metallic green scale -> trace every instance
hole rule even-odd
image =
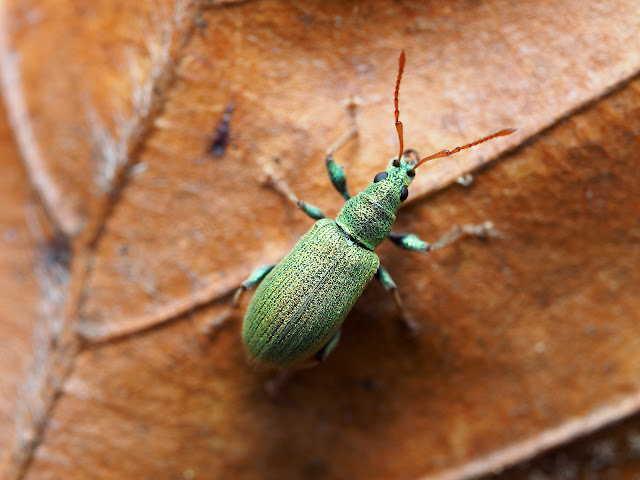
[[[316,354],[329,344],[352,307],[380,266],[379,259],[373,251],[388,235],[401,202],[401,189],[409,185],[413,177],[407,173],[412,166],[402,159],[398,168],[390,162],[385,179],[373,182],[361,193],[347,201],[335,220],[321,219],[301,239],[287,256],[262,279],[247,308],[242,329],[243,338],[252,359],[260,363],[279,367],[299,364]]]
[[[282,366],[299,363],[325,346],[337,330],[379,267],[379,260],[376,254],[359,246],[345,235],[333,220],[323,219],[316,222],[291,251],[261,282],[248,307],[243,325],[242,335],[251,357],[259,362],[275,366]]]

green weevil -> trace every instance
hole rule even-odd
[[[416,324],[406,316],[394,282],[373,251],[387,238],[403,249],[422,252],[432,251],[452,242],[464,235],[488,236],[495,233],[490,222],[479,225],[456,227],[432,245],[413,234],[392,233],[391,229],[398,209],[408,195],[408,187],[416,173],[416,168],[428,160],[444,157],[494,138],[512,133],[513,129],[503,130],[469,144],[450,150],[445,150],[422,159],[413,150],[403,151],[403,128],[399,119],[398,94],[405,61],[405,52],[401,52],[395,92],[395,118],[400,147],[399,155],[390,161],[385,171],[377,174],[366,189],[354,197],[349,196],[343,168],[334,163],[333,153],[350,137],[357,133],[354,127],[328,150],[325,161],[331,182],[346,201],[335,220],[328,219],[318,208],[298,200],[291,192],[281,188],[288,197],[306,214],[317,221],[299,241],[285,258],[275,265],[266,265],[256,268],[242,284],[235,296],[236,305],[241,293],[259,285],[247,308],[242,325],[242,337],[252,361],[274,367],[298,367],[322,361],[338,344],[343,321],[371,279],[376,276],[383,286],[392,293],[410,327],[415,328]]]

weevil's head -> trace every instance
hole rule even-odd
[[[336,219],[341,228],[359,243],[369,249],[373,250],[388,236],[400,205],[407,199],[409,193],[408,187],[415,175],[413,168],[416,162],[412,155],[418,155],[411,151],[407,151],[398,161],[397,157],[391,160],[385,171],[378,173],[366,189],[346,202]]]
[[[363,193],[367,194],[371,201],[375,202],[380,208],[390,213],[395,214],[402,203],[408,198],[409,192],[408,188],[415,174],[413,167],[417,161],[412,156],[418,155],[413,151],[406,151],[398,161],[398,156],[390,161],[385,171],[376,174],[372,181]]]

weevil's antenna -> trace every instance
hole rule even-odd
[[[505,129],[483,138],[463,146],[457,147],[452,150],[444,150],[437,153],[429,156],[422,159],[413,166],[407,173],[412,172],[420,165],[428,161],[433,159],[438,158],[449,156],[458,152],[464,149],[470,148],[477,145],[485,142],[494,138],[501,136],[505,136],[513,133],[517,130],[511,128],[509,129]]]
[[[397,130],[399,142],[399,153],[398,158],[394,161],[393,165],[397,167],[401,166],[399,162],[403,155],[403,127],[402,122],[399,121],[399,111],[398,107],[399,101],[398,99],[399,95],[399,90],[401,79],[403,73],[405,62],[405,53],[404,48],[400,54],[399,61],[399,67],[395,91],[394,101],[395,105],[395,125]]]

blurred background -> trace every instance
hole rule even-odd
[[[7,479],[30,478],[436,479],[501,478],[640,479],[640,325],[640,179],[636,168],[640,143],[640,12],[637,1],[325,1],[97,1],[7,0],[0,5],[0,147],[2,207],[0,211],[0,369],[0,476]],[[433,241],[455,225],[492,221],[502,237],[464,240],[431,254],[410,253],[384,244],[377,251],[422,333],[414,338],[401,327],[398,308],[378,283],[373,281],[345,322],[341,344],[322,366],[297,373],[273,397],[264,386],[275,374],[249,366],[239,334],[243,308],[231,309],[231,295],[256,265],[278,262],[313,223],[266,183],[265,167],[277,173],[299,197],[334,217],[344,202],[330,184],[323,161],[326,149],[352,125],[348,105],[355,103],[358,137],[335,156],[345,168],[351,193],[361,191],[398,151],[392,101],[401,49],[408,56],[399,99],[405,146],[426,155],[467,143],[504,128],[518,128],[514,134],[420,167],[394,228]]]

